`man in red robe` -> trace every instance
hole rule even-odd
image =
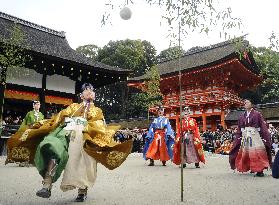
[[[184,138],[183,143],[184,147],[183,162],[182,161],[184,169],[185,168],[187,162],[188,164],[195,163],[195,168],[200,168],[199,163],[200,162],[201,162],[205,163],[205,159],[203,151],[201,138],[200,135],[198,126],[195,119],[191,118],[190,117],[190,109],[189,107],[185,107],[183,112],[182,114],[184,119],[182,119],[182,135]],[[174,148],[174,153],[173,162],[178,165],[181,164],[181,159],[180,155],[181,149],[181,145],[180,138],[181,134],[180,130],[180,126],[177,134],[176,141]]]

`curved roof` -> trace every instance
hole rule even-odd
[[[181,71],[186,72],[206,67],[211,65],[215,65],[226,60],[237,57],[239,59],[239,52],[243,51],[249,47],[249,41],[243,40],[243,36],[238,38],[226,41],[216,44],[208,46],[195,49],[185,53],[183,55],[180,59]],[[161,77],[175,73],[179,71],[179,58],[171,60],[167,60],[159,63],[157,66]],[[239,60],[246,65],[246,67],[254,73],[258,74],[259,70],[253,58],[252,54],[248,51],[248,56],[251,61],[249,64],[246,59],[243,58]],[[146,77],[145,75],[133,78],[130,78],[129,81],[140,81],[145,79]]]
[[[9,30],[13,27],[15,23],[20,26],[25,35],[26,43],[29,49],[34,52],[57,58],[84,65],[96,68],[103,69],[109,72],[116,72],[124,74],[130,72],[129,70],[123,69],[116,67],[111,66],[98,62],[94,62],[90,59],[79,53],[70,47],[66,38],[65,32],[61,31],[60,32],[25,20],[0,12],[0,35],[4,38],[10,37]]]

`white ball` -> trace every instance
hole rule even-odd
[[[131,18],[132,14],[131,10],[129,9],[131,8],[125,7],[122,9],[121,9],[120,13],[120,17],[124,20],[129,20]]]

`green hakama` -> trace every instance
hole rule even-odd
[[[65,168],[69,157],[68,153],[69,141],[69,137],[70,131],[65,130],[61,127],[59,127],[55,129],[55,130],[45,137],[43,141],[38,145],[35,156],[34,161],[40,175],[44,178],[47,170],[48,162],[52,159],[56,159],[58,164],[57,167],[55,174],[53,178],[53,182],[55,182],[60,176],[62,172]]]

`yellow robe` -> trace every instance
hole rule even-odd
[[[83,132],[83,137],[85,141],[84,145],[84,149],[89,155],[109,169],[114,169],[122,164],[130,153],[132,148],[132,139],[123,143],[118,143],[114,141],[113,137],[120,126],[106,126],[103,121],[104,117],[101,109],[92,104],[90,107],[88,112],[86,112],[86,116],[88,123]],[[42,140],[51,132],[55,130],[59,126],[63,125],[65,117],[73,117],[84,116],[85,108],[82,104],[75,103],[60,112],[49,120],[44,120],[34,124],[32,128],[20,130],[16,133],[8,140],[7,145],[8,154],[6,163],[26,161],[30,163],[34,163],[34,158],[37,147]]]

